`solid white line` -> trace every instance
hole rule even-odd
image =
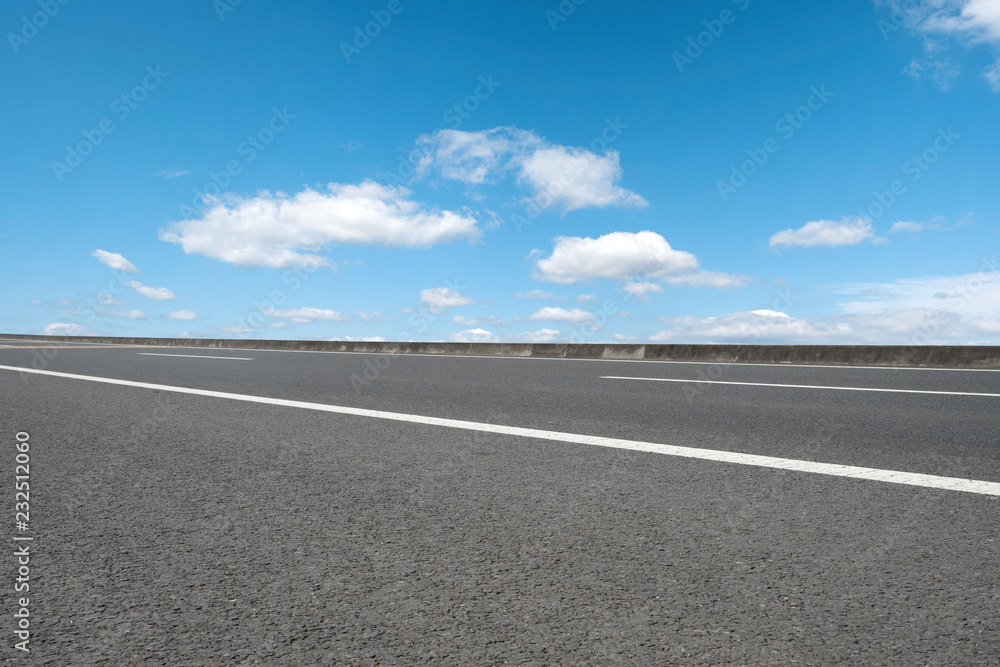
[[[164,391],[381,419],[578,444],[647,452],[680,457],[849,478],[861,479],[995,496],[1000,496],[1000,483],[905,472],[823,463],[722,451],[525,428],[374,410],[190,388],[0,365],[0,370],[4,370]]]
[[[782,384],[727,381],[698,380],[686,379],[608,376],[600,376],[601,379],[633,380],[644,381],[690,383],[734,385],[788,388],[855,391],[922,394],[991,397],[1000,397],[998,393],[986,393],[928,390],[854,387],[805,385],[797,384]]]
[[[171,354],[161,353],[135,353],[139,355],[150,356],[184,357],[191,358],[225,359],[228,360],[253,360],[252,358],[234,357],[226,357],[202,355]]]

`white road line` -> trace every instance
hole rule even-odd
[[[906,472],[876,469],[722,451],[542,430],[341,406],[140,382],[0,365],[0,370],[34,374],[172,392],[342,414],[459,429],[570,443],[646,452],[688,458],[849,478],[861,479],[995,496],[1000,496],[1000,483]]]
[[[156,353],[137,353],[135,354],[146,356],[159,356],[176,357],[199,358],[235,360],[253,360],[252,358],[236,357],[223,357],[219,356],[197,355],[174,354]]]
[[[600,376],[600,379],[633,380],[638,381],[670,382],[687,383],[733,385],[807,389],[857,391],[922,394],[941,395],[976,396],[981,397],[1000,397],[998,393],[959,392],[955,391],[923,390],[879,388],[807,385],[797,384],[781,384],[731,381],[696,380],[688,379],[610,376]]]

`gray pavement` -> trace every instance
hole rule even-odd
[[[999,575],[996,497],[500,435],[0,370],[0,425],[13,467],[13,433],[31,433],[34,631],[29,659],[6,647],[9,660],[25,664],[358,664],[997,664]],[[153,348],[68,346],[47,358],[24,342],[0,341],[0,365],[565,432],[1000,482],[999,397],[893,393],[606,380],[607,375],[1000,394],[1000,372],[744,366]],[[147,356],[138,352],[211,356],[223,359]]]

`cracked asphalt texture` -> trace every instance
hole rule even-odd
[[[910,665],[997,664],[1000,562],[996,497],[662,456],[0,371],[0,423],[13,473],[14,432],[31,433],[33,653],[14,652],[12,614],[4,613],[5,658],[10,664],[209,665],[895,664]],[[692,378],[710,372],[721,380],[990,392],[1000,393],[1000,373],[734,366],[515,359],[445,358],[157,348],[151,352],[254,357],[240,361],[140,356],[135,348],[67,348],[45,363],[48,370],[536,428],[1000,481],[999,398],[711,386],[692,394],[682,384],[600,380],[601,375]],[[0,365],[31,367],[33,350],[0,347]],[[4,609],[13,610],[15,593],[8,585]]]

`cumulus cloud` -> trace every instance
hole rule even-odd
[[[481,328],[463,330],[458,333],[449,335],[447,339],[453,342],[486,343],[499,342],[499,337],[492,333]]]
[[[481,316],[479,319],[484,323],[496,327],[501,327],[505,326],[505,322],[501,318],[490,315],[485,316]]]
[[[188,170],[173,168],[167,168],[154,172],[156,176],[166,179],[171,179],[183,176],[189,173]]]
[[[469,327],[473,326],[478,323],[476,319],[468,318],[460,315],[453,317],[453,321],[458,324],[462,326]]]
[[[581,294],[577,296],[576,302],[583,304],[588,303],[592,303],[597,301],[597,294]]]
[[[618,152],[609,150],[602,155],[583,148],[553,144],[535,133],[511,127],[499,127],[475,132],[443,130],[419,138],[417,142],[426,156],[418,166],[417,175],[424,175],[435,169],[442,178],[474,185],[497,182],[512,173],[518,185],[529,191],[531,202],[540,209],[561,208],[564,212],[584,208],[616,206],[645,207],[648,203],[639,195],[623,188],[618,184],[623,174]]]
[[[161,287],[153,287],[147,286],[138,281],[133,280],[125,283],[142,296],[156,300],[173,300],[176,298],[173,292],[167,288]]]
[[[831,292],[841,296],[837,314],[810,318],[797,318],[775,310],[740,312],[705,318],[680,317],[666,320],[670,326],[649,338],[651,342],[873,344],[951,344],[982,343],[984,335],[1000,337],[1000,268],[995,259],[984,260],[981,271],[967,275],[904,279],[883,283],[853,283],[830,286]]]
[[[222,325],[214,327],[216,330],[223,333],[238,334],[249,334],[254,332],[254,329],[243,325]]]
[[[294,195],[262,191],[255,197],[228,196],[212,200],[212,204],[199,218],[176,222],[159,231],[160,240],[180,245],[185,253],[202,255],[239,266],[260,266],[276,268],[291,266],[326,266],[329,260],[317,254],[332,244],[380,245],[394,247],[423,248],[460,239],[475,240],[480,236],[475,219],[466,213],[430,210],[409,198],[410,191],[401,187],[391,187],[366,180],[358,185],[331,183],[326,190],[307,189]]]
[[[611,206],[643,208],[648,205],[643,197],[617,185],[622,175],[618,152],[609,150],[603,155],[598,155],[588,150],[563,146],[555,146],[536,150],[519,161],[520,172],[518,180],[533,192],[533,200],[542,208],[561,207],[565,212],[585,208],[601,208]]]
[[[662,287],[658,284],[646,282],[627,282],[621,287],[624,291],[641,301],[646,301],[650,299],[646,293],[657,293],[663,291]]]
[[[980,45],[992,48],[995,58],[1000,50],[1000,4],[995,0],[929,0],[925,2],[895,3],[884,0],[876,0],[876,4],[889,8],[889,21],[883,20],[880,24],[884,37],[903,27],[917,31],[925,37],[926,53],[921,58],[915,58],[905,71],[911,76],[918,78],[929,71],[936,83],[945,88],[959,73],[959,68],[947,54],[952,46],[963,48]],[[1000,57],[980,73],[995,92],[1000,92]]]
[[[139,310],[135,309],[127,311],[121,311],[113,309],[102,309],[98,311],[102,315],[119,319],[146,319],[146,314]]]
[[[784,313],[770,310],[758,310],[748,312],[738,312],[715,317],[699,319],[688,317],[679,317],[668,320],[672,326],[649,337],[649,341],[659,343],[688,342],[723,343],[749,342],[773,343],[845,342],[856,334],[847,323],[835,324],[814,323],[792,317]]]
[[[94,332],[86,327],[75,323],[57,323],[59,322],[46,325],[43,330],[43,334],[48,335],[73,336],[88,335],[92,335]]]
[[[651,231],[635,232],[613,232],[595,239],[587,237],[557,237],[550,257],[540,257],[538,250],[533,253],[535,259],[532,277],[539,280],[568,285],[583,281],[598,279],[625,281],[621,288],[636,296],[660,291],[652,281],[663,282],[676,286],[736,287],[746,282],[749,277],[700,271],[698,259],[691,253],[674,249],[661,235]]]
[[[99,261],[113,269],[128,273],[134,274],[139,273],[138,269],[128,260],[120,254],[97,249],[91,255]]]
[[[826,246],[831,247],[857,244],[869,239],[875,240],[874,229],[870,220],[856,217],[845,217],[841,221],[821,220],[809,222],[797,230],[789,229],[774,234],[770,239],[770,246],[798,246],[803,247]]]
[[[167,317],[172,320],[188,321],[193,320],[197,318],[196,314],[190,310],[179,310],[168,313]]]
[[[514,297],[526,299],[538,299],[542,300],[557,299],[561,299],[564,297],[558,297],[550,292],[536,289],[528,291],[516,293]]]
[[[421,290],[420,298],[427,306],[429,312],[436,315],[444,313],[448,308],[469,305],[475,302],[470,298],[459,294],[447,287],[440,287]]]
[[[385,316],[375,310],[371,313],[367,313],[360,311],[353,311],[354,314],[365,323],[369,323],[391,321],[395,319],[394,317]]]
[[[532,332],[522,332],[517,338],[524,342],[533,343],[547,343],[562,342],[567,339],[560,331],[552,329],[542,329]]]
[[[557,307],[545,307],[526,318],[529,320],[542,320],[559,321],[577,323],[593,321],[595,317],[593,313],[578,308],[568,309]]]
[[[320,309],[312,307],[304,307],[296,309],[279,310],[272,307],[266,307],[261,309],[261,313],[267,317],[277,319],[289,319],[293,322],[300,324],[306,324],[317,321],[348,322],[352,320],[351,315],[327,309]]]

